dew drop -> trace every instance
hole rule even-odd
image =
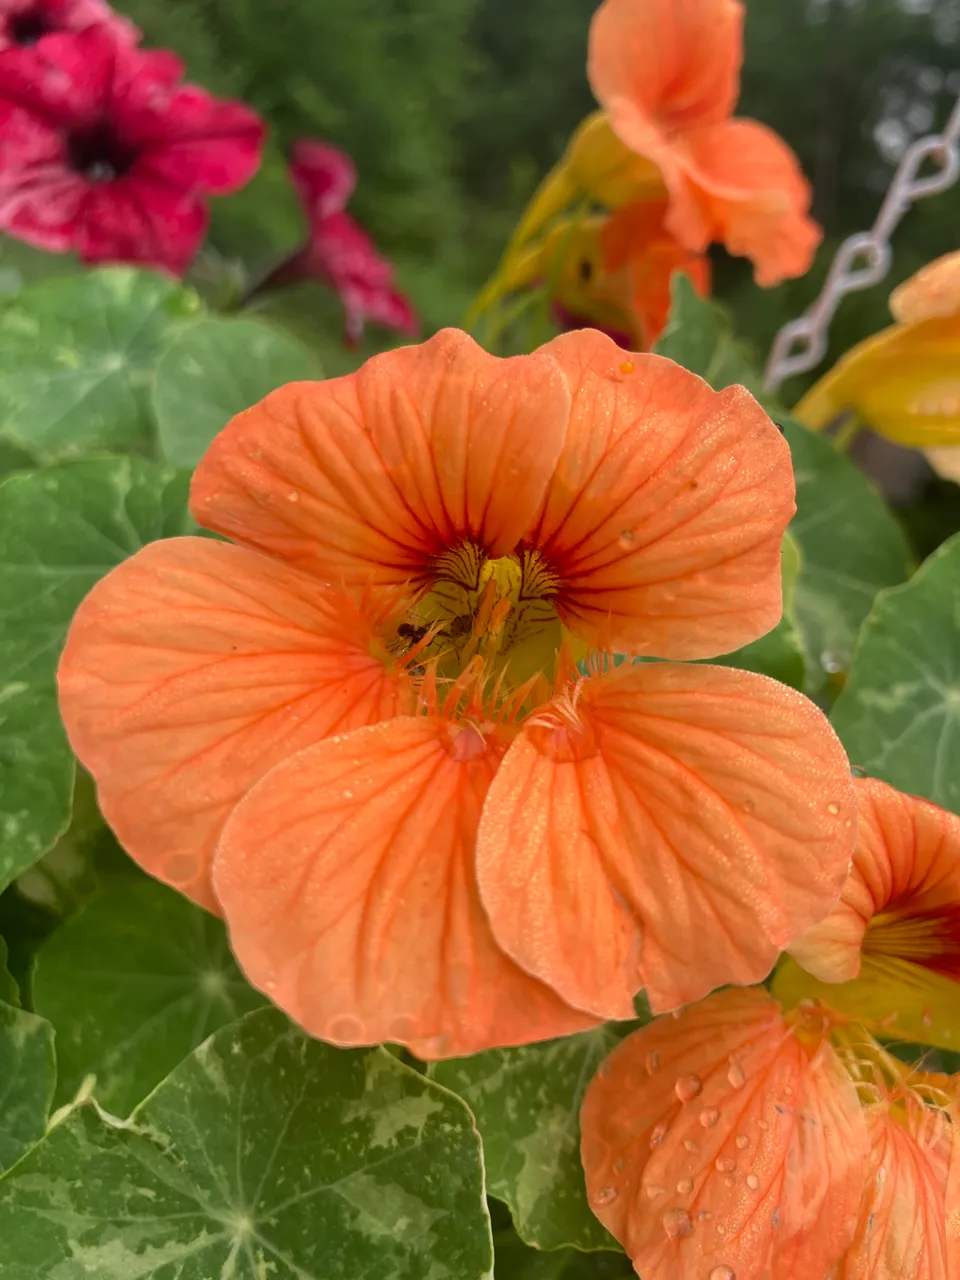
[[[635,367],[635,363],[631,360],[625,360],[620,366],[620,370],[622,374],[626,375],[633,374]]]
[[[387,1039],[400,1043],[405,1043],[414,1037],[417,1031],[417,1022],[412,1016],[400,1015],[393,1019],[389,1025]]]
[[[756,1191],[760,1185],[758,1176],[754,1174],[748,1174],[745,1180],[747,1185],[750,1190]]]
[[[923,1009],[921,1020],[922,1024],[925,1029],[930,1029],[933,1024],[932,1009],[928,1006]]]
[[[632,547],[635,541],[636,536],[633,530],[623,530],[617,540],[619,546],[624,549],[628,549]]]
[[[736,1059],[732,1060],[727,1074],[727,1078],[731,1086],[735,1088],[741,1088],[745,1084],[746,1076],[743,1067]]]
[[[665,1188],[656,1184],[651,1184],[646,1187],[646,1194],[650,1200],[654,1200],[665,1194]]]
[[[718,1122],[721,1114],[717,1108],[707,1108],[700,1112],[699,1121],[702,1127],[706,1129],[714,1127]]]
[[[851,764],[850,771],[852,776],[858,778],[865,778],[867,775],[867,770],[861,766]]]
[[[733,1176],[728,1175],[724,1177],[724,1185],[728,1188],[732,1188],[735,1184],[735,1180]]]
[[[626,1161],[625,1157],[619,1157],[614,1161],[613,1168],[614,1172],[618,1173],[622,1172],[626,1165]]]
[[[338,1015],[331,1019],[326,1027],[323,1038],[343,1046],[353,1046],[361,1043],[364,1038],[364,1028],[360,1020],[351,1015]]]
[[[596,1204],[602,1206],[610,1204],[616,1200],[618,1193],[616,1188],[607,1186],[602,1188],[597,1191],[593,1198]]]
[[[749,1139],[747,1135],[741,1134],[735,1138],[737,1148],[744,1150],[749,1144]]]
[[[174,854],[163,860],[163,873],[165,878],[175,885],[185,884],[196,878],[200,869],[200,862],[195,856],[187,854]]]
[[[668,1128],[667,1124],[661,1123],[652,1128],[650,1139],[650,1147],[652,1149],[660,1145],[666,1135]]]
[[[774,1210],[772,1216],[772,1227],[775,1229],[779,1227],[780,1217],[780,1209],[778,1205]]]
[[[699,1145],[695,1140],[688,1138],[684,1140],[684,1146],[687,1151],[693,1153],[699,1152]]]
[[[287,497],[288,502],[293,503],[299,502],[300,498],[300,494],[297,490],[292,490],[288,492]]]
[[[688,1102],[697,1097],[702,1092],[702,1082],[699,1076],[692,1074],[679,1078],[675,1085],[675,1092],[679,1100],[684,1103]]]
[[[837,674],[841,669],[841,664],[836,655],[830,651],[824,650],[820,656],[820,663],[824,670],[829,674]]]
[[[878,1185],[882,1185],[886,1179],[886,1169],[882,1166],[877,1169],[875,1177]]]
[[[835,815],[839,814],[841,806],[835,802],[830,802],[827,806],[828,811],[831,815]]]
[[[697,1215],[698,1219],[704,1222],[709,1221],[712,1217],[712,1213],[704,1209],[699,1211]]]
[[[755,810],[755,803],[752,799],[743,800],[742,807],[746,813],[753,813]]]
[[[716,1169],[722,1173],[729,1173],[734,1171],[736,1167],[736,1163],[731,1157],[721,1156],[716,1159],[715,1164]]]
[[[769,1122],[762,1118],[757,1120],[758,1128],[764,1131],[768,1130],[769,1126]]]
[[[709,1280],[736,1280],[736,1275],[734,1269],[726,1265],[719,1265],[711,1270],[709,1274]]]
[[[656,1051],[652,1051],[646,1055],[645,1065],[647,1073],[652,1076],[659,1070],[660,1064],[660,1054]]]
[[[683,1209],[675,1208],[664,1213],[661,1220],[664,1230],[668,1238],[672,1240],[689,1235],[692,1231],[692,1224],[689,1214]]]
[[[693,1188],[693,1181],[688,1176],[679,1180],[676,1187],[678,1194],[685,1195],[689,1194]]]

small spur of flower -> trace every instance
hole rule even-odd
[[[953,1081],[924,1076],[892,1058],[866,1032],[812,1001],[786,1014],[764,990],[755,988],[720,992],[675,1016],[658,1019],[626,1039],[602,1065],[586,1093],[581,1115],[581,1151],[590,1203],[600,1220],[622,1244],[644,1280],[788,1280],[953,1280],[960,1255],[960,1134]]]
[[[294,147],[289,172],[302,202],[308,226],[308,240],[304,246],[270,273],[254,292],[313,278],[325,282],[338,294],[344,309],[346,338],[351,345],[358,343],[368,321],[413,337],[419,330],[418,318],[409,300],[394,287],[394,267],[379,253],[370,237],[345,209],[356,184],[356,170],[350,158],[333,145],[302,139]]]
[[[0,0],[0,50],[13,46],[32,46],[48,34],[77,32],[96,24],[108,26],[117,38],[136,43],[140,34],[129,20],[117,13],[103,0]]]
[[[218,101],[199,88],[181,83],[183,65],[167,51],[144,51],[118,36],[112,25],[99,24],[75,33],[46,35],[35,44],[0,49],[0,231],[51,252],[76,251],[84,261],[142,263],[182,275],[199,247],[208,226],[207,196],[232,193],[249,181],[259,166],[264,127],[259,118],[242,103]]]
[[[177,539],[151,544],[103,579],[78,609],[60,665],[61,706],[72,745],[97,782],[102,811],[127,849],[145,869],[225,916],[236,955],[250,979],[313,1034],[342,1045],[398,1041],[427,1058],[559,1036],[602,1018],[629,1018],[640,986],[659,1011],[703,996],[719,983],[762,980],[781,949],[828,912],[845,878],[856,831],[848,761],[822,713],[800,694],[758,674],[684,661],[724,654],[772,628],[781,614],[780,542],[795,505],[789,449],[776,427],[742,386],[718,392],[669,360],[626,352],[595,331],[565,334],[533,354],[501,361],[452,329],[421,345],[383,353],[346,378],[285,386],[229,423],[195,471],[190,508],[200,524],[233,540]],[[672,660],[614,664],[608,652]]]
[[[827,917],[794,943],[776,975],[773,989],[780,999],[792,1002],[804,997],[817,997],[836,1009],[852,1015],[882,1037],[960,1050],[960,817],[927,801],[900,792],[877,779],[854,779],[859,812],[858,836],[851,872],[836,906]]]

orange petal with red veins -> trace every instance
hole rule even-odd
[[[823,1035],[794,1033],[765,991],[754,989],[719,993],[685,1011],[678,1019],[661,1018],[628,1037],[603,1064],[586,1093],[581,1115],[581,1150],[590,1204],[598,1218],[618,1238],[644,1280],[769,1280],[825,1280],[853,1237],[868,1151],[864,1119],[854,1087]]]
[[[752,120],[736,119],[685,134],[673,150],[666,181],[673,197],[666,226],[679,240],[693,250],[703,251],[711,238],[722,241],[731,254],[748,257],[754,264],[756,283],[766,287],[806,273],[822,238],[821,228],[807,216],[813,193],[792,150],[774,131]]]
[[[194,474],[190,509],[201,524],[337,582],[399,584],[422,580],[436,556],[470,539],[496,558],[512,551],[537,511],[564,440],[570,396],[554,361],[539,355],[500,359],[487,354],[464,333],[447,329],[423,344],[390,351],[373,358],[352,375],[319,383],[290,383],[234,419],[215,440]]]
[[[730,116],[739,95],[739,71],[742,58],[743,5],[734,0],[604,0],[592,18],[589,40],[588,74],[595,97],[608,111],[614,128],[626,145],[641,155],[647,155],[650,135],[717,123]]]
[[[659,663],[632,665],[582,682],[572,728],[569,711],[552,729],[548,712],[527,725],[508,751],[485,805],[478,841],[478,873],[481,895],[498,942],[521,966],[549,984],[569,1003],[606,1018],[628,1018],[636,990],[643,985],[656,1012],[689,1002],[726,983],[750,983],[766,977],[781,949],[830,909],[845,878],[855,833],[855,806],[846,756],[823,714],[802,695],[760,675],[723,668]]]
[[[960,982],[960,817],[927,801],[900,792],[878,780],[866,778],[853,780],[861,819],[851,873],[832,912],[789,948],[802,966],[824,982],[844,982],[859,975],[862,955],[910,961]]]
[[[871,1149],[855,1238],[838,1271],[836,1280],[951,1280],[947,1248],[947,1183],[950,1163],[960,1152],[955,1130],[943,1115],[913,1103],[904,1118],[894,1118],[885,1102],[869,1106],[865,1113]]]
[[[889,301],[890,309],[896,320],[902,323],[911,323],[933,318],[960,314],[960,251],[953,251],[928,264],[892,292]]]
[[[210,860],[223,823],[239,798],[273,765],[323,737],[396,715],[413,701],[405,675],[391,672],[368,651],[375,628],[345,596],[320,587],[316,580],[245,549],[202,538],[179,538],[151,544],[110,573],[87,595],[72,623],[59,670],[61,710],[72,747],[96,780],[101,811],[126,849],[144,869],[215,912],[218,908],[209,881]]]
[[[788,446],[765,412],[742,386],[715,392],[702,380],[666,358],[627,353],[599,332],[579,331],[559,337],[540,349],[562,365],[573,395],[570,427],[540,515],[527,536],[561,577],[558,607],[565,623],[584,638],[616,651],[676,658],[703,658],[729,652],[771,630],[782,612],[780,553],[783,532],[795,511],[793,473]]]
[[[496,945],[479,900],[474,867],[476,826],[500,754],[471,726],[459,730],[440,718],[402,718],[320,744],[275,769],[238,805],[224,831],[215,860],[214,883],[229,926],[232,947],[248,978],[311,1034],[340,1045],[403,1042],[420,1058],[441,1058],[561,1036],[594,1024],[592,1020],[565,1005],[551,990],[519,969]]]

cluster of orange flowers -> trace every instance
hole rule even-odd
[[[649,349],[666,323],[673,272],[685,271],[702,294],[709,291],[710,267],[704,251],[714,240],[754,263],[756,283],[766,287],[807,271],[822,234],[808,215],[812,192],[792,151],[775,132],[755,121],[732,116],[738,99],[744,13],[742,0],[603,0],[591,23],[588,65],[589,82],[602,109],[587,118],[574,135],[563,158],[539,188],[517,228],[498,271],[480,297],[474,315],[488,310],[506,295],[539,283],[549,292],[560,328],[591,323],[635,348]]]
[[[72,744],[97,781],[103,813],[140,865],[225,918],[247,977],[311,1033],[342,1046],[397,1041],[427,1059],[532,1042],[630,1016],[641,987],[655,1013],[691,1008],[636,1032],[601,1069],[585,1100],[583,1156],[591,1202],[648,1280],[948,1276],[960,1232],[960,1161],[952,1081],[906,1071],[870,1033],[946,1043],[960,1026],[960,819],[873,782],[853,780],[843,749],[818,707],[764,676],[697,661],[726,653],[770,630],[781,614],[780,540],[795,508],[790,452],[776,427],[743,387],[718,392],[667,359],[624,351],[595,331],[570,332],[530,355],[498,360],[454,330],[422,344],[378,356],[347,378],[286,386],[230,423],[195,472],[191,508],[199,523],[233,541],[188,537],[151,544],[99,582],[78,610],[59,669],[63,712]],[[759,989],[708,994],[723,984],[759,984],[791,945],[800,963],[781,971],[783,1007]]]

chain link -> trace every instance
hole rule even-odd
[[[849,236],[837,250],[820,295],[802,316],[786,324],[778,333],[773,343],[765,372],[765,389],[770,392],[776,391],[787,377],[815,368],[826,355],[828,329],[841,301],[846,294],[867,288],[881,281],[888,273],[891,261],[890,237],[907,211],[917,200],[942,192],[954,184],[960,174],[960,102],[958,98],[943,133],[916,140],[904,153],[872,229]],[[938,166],[938,170],[924,177],[917,176],[928,158]]]

